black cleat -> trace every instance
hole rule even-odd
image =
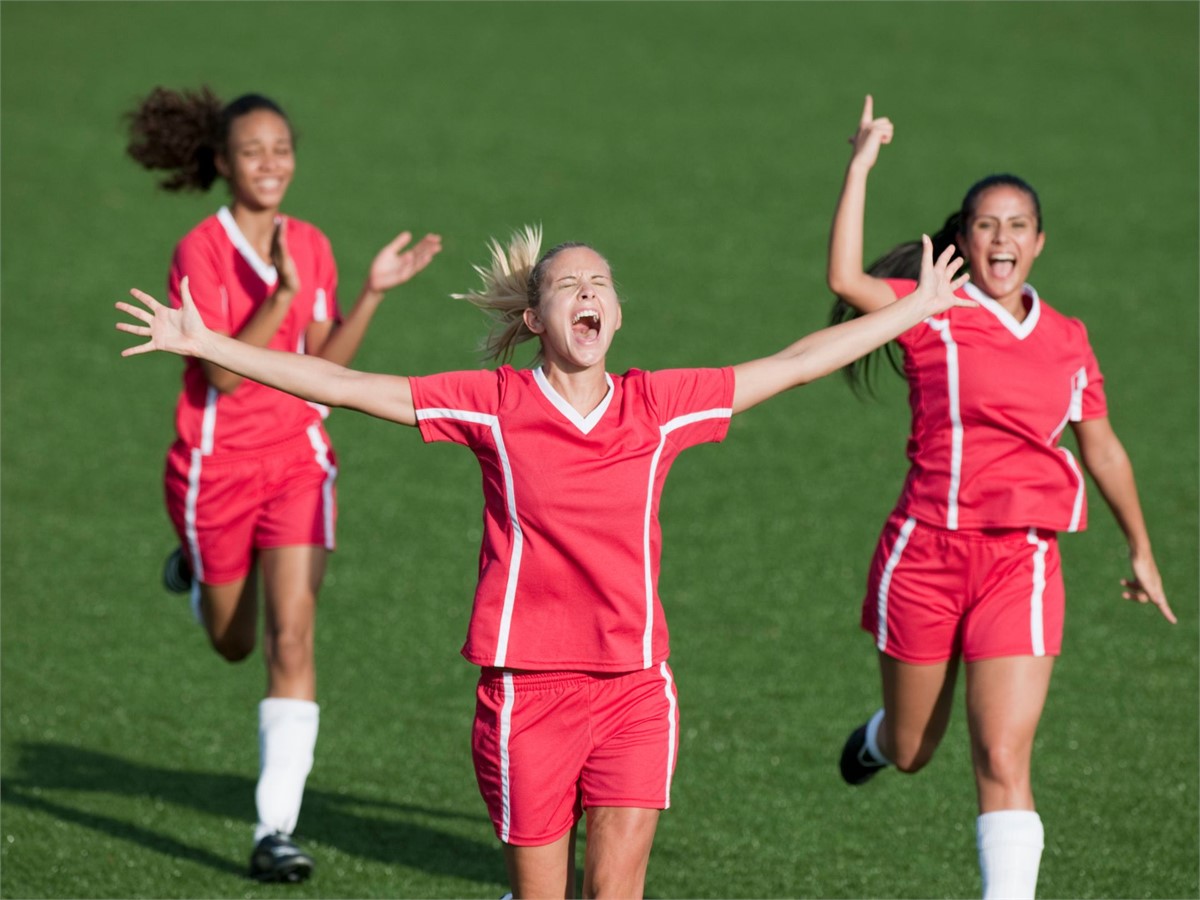
[[[314,866],[312,858],[299,849],[288,835],[274,833],[266,836],[257,843],[251,855],[249,866],[249,876],[257,881],[266,882],[299,883],[306,880],[312,873]]]
[[[193,573],[190,565],[184,556],[181,548],[177,547],[170,553],[165,561],[162,573],[162,581],[165,588],[172,593],[185,593],[190,591],[193,579]]]
[[[868,781],[878,772],[887,766],[887,763],[876,762],[866,750],[866,735],[867,725],[865,724],[855,730],[847,739],[840,758],[839,767],[843,780],[850,785],[861,785]]]

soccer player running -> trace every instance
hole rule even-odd
[[[261,571],[264,612],[263,641],[267,675],[266,695],[258,709],[260,772],[255,795],[258,816],[249,874],[258,880],[296,882],[309,877],[314,863],[292,840],[318,732],[314,646],[315,608],[329,553],[334,548],[336,459],[322,423],[325,410],[209,362],[186,359],[175,415],[176,439],[168,452],[165,476],[166,505],[182,546],[168,557],[162,578],[170,590],[190,591],[193,609],[218,654],[234,663],[247,657],[255,646],[259,625],[258,582]],[[328,239],[315,226],[279,212],[296,169],[293,130],[281,107],[266,97],[250,93],[223,105],[207,87],[193,93],[156,88],[129,115],[129,154],[145,168],[168,173],[159,185],[167,191],[207,191],[218,179],[226,182],[231,200],[179,241],[169,270],[168,293],[173,305],[182,303],[181,284],[187,278],[198,300],[190,312],[233,343],[350,363],[385,292],[406,282],[423,269],[440,249],[440,237],[430,234],[406,251],[412,235],[403,232],[376,255],[355,305],[344,319],[338,309],[336,267]]]
[[[504,248],[493,241],[491,268],[481,267],[483,289],[464,296],[498,319],[488,347],[503,362],[523,340],[539,340],[538,366],[407,377],[353,371],[328,361],[251,346],[207,329],[184,280],[182,309],[170,309],[138,289],[132,292],[144,307],[116,304],[139,322],[119,322],[117,329],[149,339],[122,355],[165,350],[204,361],[315,403],[348,408],[420,429],[423,439],[464,444],[475,454],[483,473],[484,523],[480,573],[463,656],[481,667],[472,749],[479,786],[503,848],[515,897],[574,897],[574,843],[577,823],[588,812],[583,894],[588,897],[640,898],[659,811],[668,807],[678,742],[676,690],[668,663],[668,633],[657,589],[661,542],[658,500],[671,462],[686,447],[724,439],[731,416],[789,388],[826,375],[952,305],[974,305],[954,295],[958,262],[948,250],[935,263],[926,240],[919,286],[905,298],[871,315],[814,333],[771,356],[727,368],[607,372],[606,355],[623,320],[608,261],[587,244],[562,243],[539,257],[540,232],[528,228]]]
[[[1133,576],[1121,581],[1124,598],[1154,605],[1174,624],[1154,559],[1129,459],[1109,422],[1101,375],[1082,323],[1054,311],[1026,281],[1045,240],[1038,197],[1028,184],[1012,175],[992,175],[975,184],[934,240],[934,250],[957,245],[971,276],[959,293],[978,302],[978,309],[949,308],[899,335],[912,410],[908,476],[875,550],[862,609],[862,627],[876,638],[884,706],[850,735],[840,759],[841,774],[849,784],[862,784],[888,764],[910,774],[929,763],[947,728],[960,659],[965,664],[967,714],[978,797],[977,842],[985,898],[1033,898],[1044,837],[1030,785],[1031,750],[1062,636],[1064,591],[1055,533],[1080,531],[1086,526],[1085,483],[1079,464],[1059,440],[1068,423],[1074,431],[1084,468],[1090,472],[1128,541]],[[913,291],[919,244],[900,245],[864,272],[862,258],[866,181],[882,145],[892,141],[893,124],[874,116],[870,95],[863,108],[832,229],[827,282],[838,298],[833,321],[887,309]]]

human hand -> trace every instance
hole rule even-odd
[[[965,273],[955,278],[955,274],[964,263],[963,257],[954,255],[956,250],[954,245],[947,246],[939,256],[936,262],[932,259],[932,241],[928,235],[922,235],[922,257],[920,277],[915,293],[923,297],[931,308],[929,315],[935,315],[953,307],[975,307],[979,305],[973,300],[957,296],[955,292],[969,280],[969,273]]]
[[[891,142],[894,134],[894,127],[890,119],[885,117],[875,118],[873,114],[873,98],[870,94],[866,96],[857,131],[849,140],[853,148],[852,163],[870,169],[875,165],[881,146]]]
[[[190,293],[188,279],[185,275],[181,282],[182,305],[177,310],[162,304],[148,294],[133,288],[130,293],[144,305],[145,309],[122,301],[115,304],[116,308],[147,324],[137,325],[123,321],[116,322],[116,330],[149,338],[146,343],[126,348],[120,353],[124,357],[160,350],[186,356],[200,356],[205,336],[211,333],[204,323],[195,306]]]
[[[279,297],[282,293],[289,300],[293,298],[300,289],[300,281],[297,268],[287,246],[286,225],[284,218],[280,215],[276,220],[272,238],[270,254],[271,262],[277,273],[275,296]]]
[[[1143,604],[1153,603],[1170,623],[1176,624],[1177,620],[1168,603],[1162,585],[1162,581],[1153,558],[1145,556],[1132,556],[1131,561],[1134,577],[1121,579],[1123,598]]]
[[[425,268],[433,258],[442,248],[440,235],[427,234],[416,244],[404,252],[400,252],[412,240],[412,232],[404,231],[380,251],[374,259],[369,270],[366,289],[381,293],[405,283]]]

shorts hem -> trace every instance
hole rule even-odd
[[[495,828],[497,837],[504,844],[521,847],[536,847],[549,845],[559,840],[578,824],[578,818],[549,838],[532,838],[521,836],[514,837],[510,832],[508,841],[504,841],[500,834],[500,828]]]

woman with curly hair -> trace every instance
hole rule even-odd
[[[249,875],[264,881],[303,881],[314,864],[292,839],[319,728],[313,638],[317,597],[334,540],[336,459],[322,420],[328,411],[210,362],[187,358],[175,414],[176,438],[168,453],[165,477],[166,506],[182,545],[168,556],[162,579],[169,590],[191,593],[193,609],[218,654],[232,663],[246,658],[255,647],[259,625],[259,579],[261,574],[264,613],[263,642],[267,673],[266,696],[259,705],[260,774],[255,794],[258,815]],[[224,104],[208,89],[176,92],[159,87],[129,113],[129,155],[143,167],[167,173],[159,184],[165,191],[207,191],[220,179],[229,190],[229,202],[178,241],[170,269],[167,292],[174,306],[183,304],[181,284],[188,281],[198,299],[193,312],[208,328],[240,344],[349,364],[387,290],[401,285],[422,270],[440,249],[440,237],[429,234],[409,249],[411,234],[403,232],[377,254],[353,309],[343,318],[337,305],[337,270],[328,239],[313,225],[280,212],[296,169],[294,133],[287,117],[275,101],[250,93]]]

